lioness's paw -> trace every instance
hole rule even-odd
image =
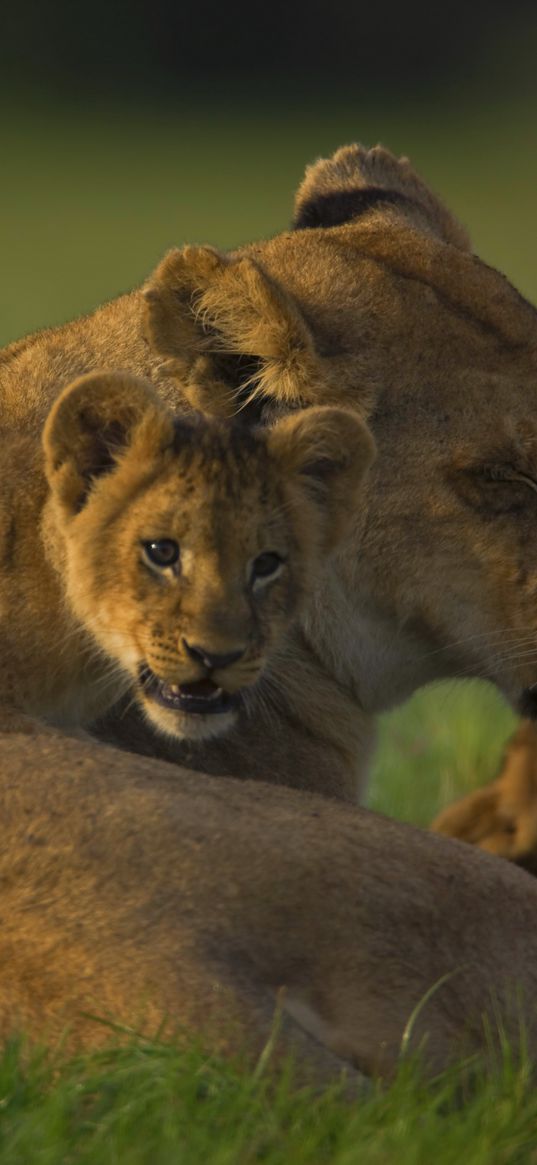
[[[533,723],[525,720],[509,742],[498,777],[488,785],[474,792],[442,811],[433,822],[431,828],[435,831],[473,844],[486,851],[520,864],[533,873],[537,873],[537,732]]]

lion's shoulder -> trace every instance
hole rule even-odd
[[[0,426],[39,433],[51,406],[66,385],[82,374],[102,368],[127,368],[135,374],[154,380],[159,378],[159,361],[153,357],[144,338],[143,325],[143,299],[140,291],[136,290],[109,301],[93,312],[56,327],[46,328],[14,342],[2,351],[0,359],[0,385],[1,395]],[[163,375],[163,395],[176,401],[180,395],[178,388]]]

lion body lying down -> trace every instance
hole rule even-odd
[[[147,1034],[201,1038],[208,1049],[258,1057],[269,1040],[278,1005],[283,1019],[275,1056],[295,1051],[306,1073],[327,1082],[345,1065],[390,1076],[402,1051],[421,1048],[428,1071],[439,1071],[457,1054],[485,1050],[487,1017],[491,1053],[500,1021],[515,1048],[524,1022],[531,1058],[537,1058],[537,1030],[534,1004],[537,992],[536,884],[525,873],[466,847],[364,811],[287,789],[206,777],[159,762],[51,734],[32,738],[13,734],[0,738],[0,797],[2,805],[0,932],[0,1037],[20,1031],[53,1044],[64,1037],[68,1048],[97,1046],[119,1037],[109,1023]]]
[[[504,667],[497,637],[501,629],[504,648],[537,627],[534,497],[537,480],[537,313],[502,277],[468,252],[465,233],[406,163],[383,151],[350,147],[311,167],[297,197],[296,230],[225,256],[209,248],[186,248],[166,256],[145,289],[106,305],[93,316],[14,344],[0,359],[2,444],[39,432],[52,401],[72,377],[104,365],[146,376],[174,409],[194,407],[222,416],[244,409],[244,418],[269,421],[289,409],[311,404],[341,404],[371,418],[378,454],[350,538],[316,589],[308,614],[290,631],[285,663],[286,695],[271,708],[270,722],[254,704],[226,737],[190,750],[160,745],[132,717],[115,717],[100,731],[132,748],[185,761],[198,770],[300,784],[352,801],[363,788],[378,715],[430,680],[463,674],[492,680],[514,706],[522,702],[531,715],[536,666],[528,655]],[[3,578],[19,548],[7,507],[0,522]]]

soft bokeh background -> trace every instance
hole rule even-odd
[[[293,193],[306,163],[349,140],[379,141],[408,156],[471,230],[477,253],[506,272],[526,295],[537,298],[537,243],[534,239],[537,87],[533,78],[537,35],[537,14],[526,0],[438,5],[364,5],[338,0],[324,7],[299,0],[292,5],[190,5],[94,0],[90,9],[60,0],[22,0],[4,13],[0,56],[2,171],[0,194],[4,278],[0,290],[0,343],[83,312],[141,280],[167,247],[189,241],[229,246],[281,230],[289,223]],[[385,720],[371,802],[397,815],[426,822],[441,803],[492,774],[513,719],[494,694],[480,685],[449,685],[423,694]]]

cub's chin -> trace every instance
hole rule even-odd
[[[147,666],[140,672],[138,695],[146,715],[161,733],[184,740],[201,741],[224,735],[231,729],[236,720],[241,701],[240,692],[229,693],[208,679],[204,679],[184,684],[170,684],[159,679]]]

